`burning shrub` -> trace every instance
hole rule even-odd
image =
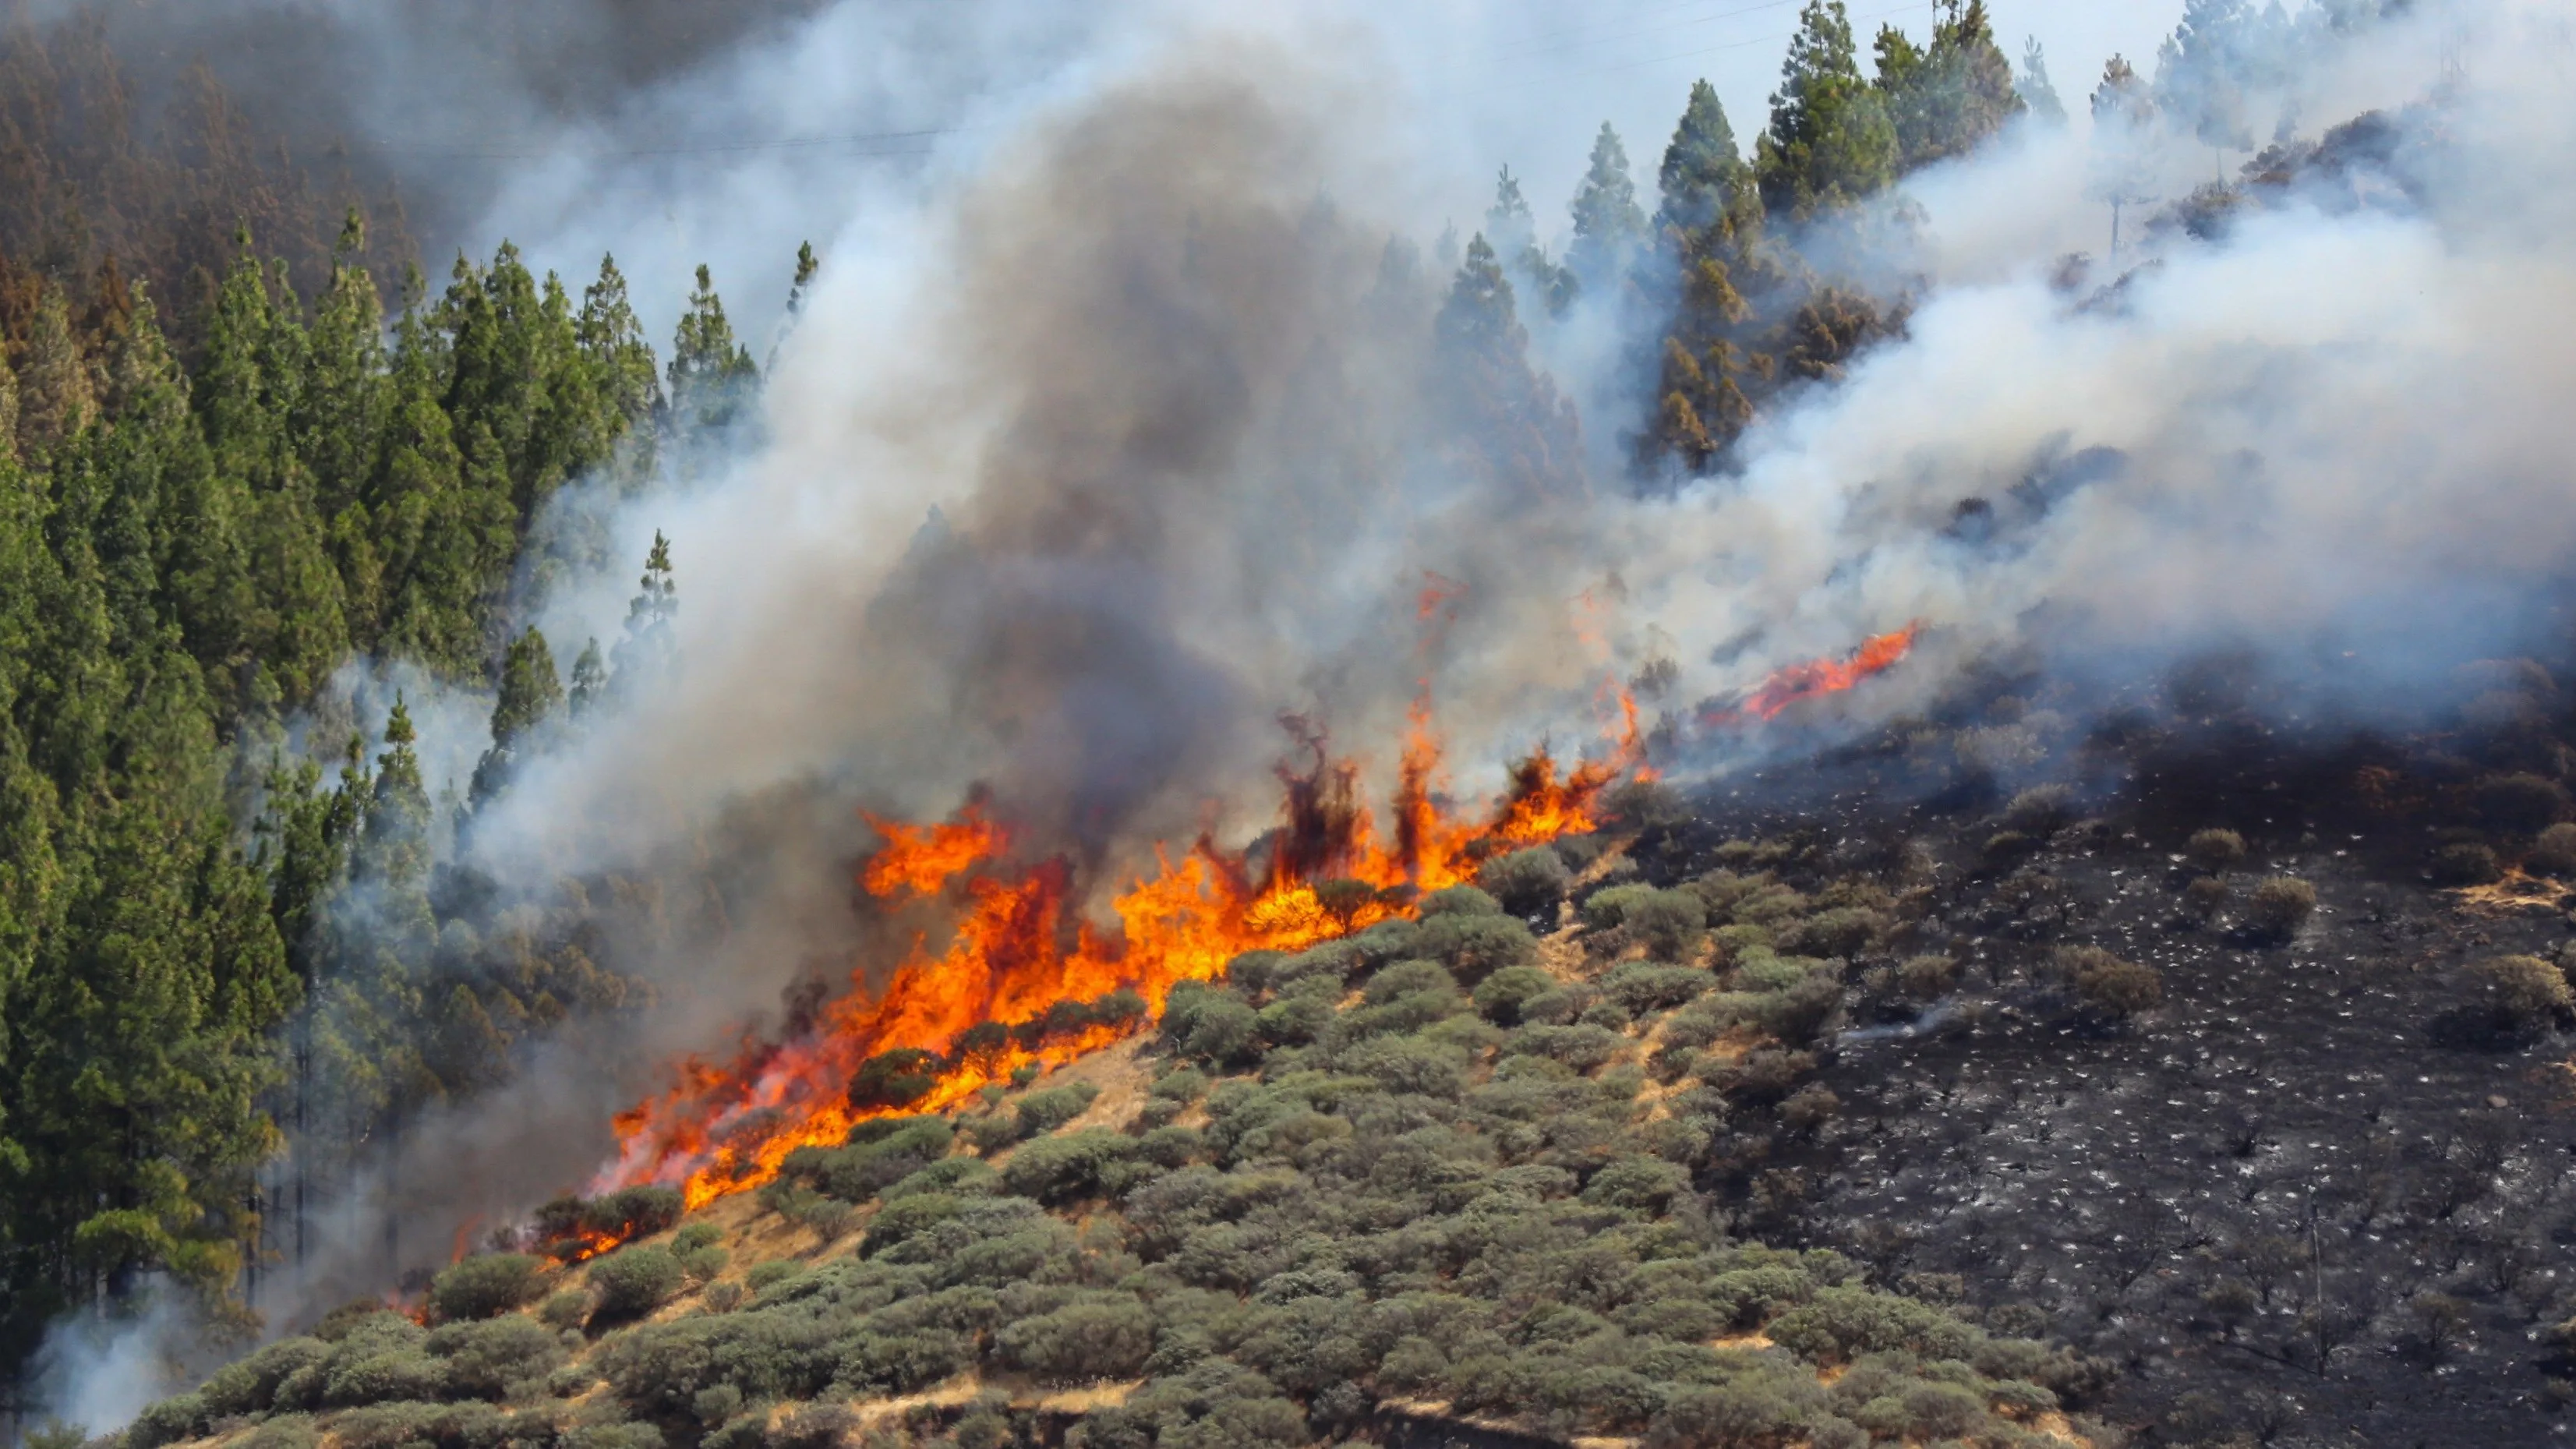
[[[429,1293],[430,1304],[441,1318],[451,1320],[483,1319],[510,1312],[529,1300],[541,1286],[543,1265],[539,1259],[525,1254],[497,1253],[469,1257],[436,1274]]]
[[[2316,891],[2310,883],[2287,876],[2275,876],[2261,882],[2250,895],[2245,912],[2246,926],[2257,938],[2277,943],[2285,942],[2295,935],[2313,913],[2316,905]]]
[[[2560,878],[2576,877],[2576,824],[2561,823],[2550,826],[2539,834],[2527,858],[2527,867],[2535,873]]]
[[[1477,987],[1473,1000],[1487,1019],[1506,1027],[1520,1024],[1524,1006],[1530,1001],[1555,989],[1555,979],[1536,966],[1515,966],[1496,972]]]
[[[850,1105],[858,1111],[901,1110],[923,1099],[937,1086],[944,1064],[938,1054],[916,1048],[900,1048],[875,1055],[862,1062],[853,1074],[847,1093]]]
[[[678,1257],[665,1248],[629,1245],[594,1262],[587,1276],[596,1296],[591,1317],[593,1325],[623,1321],[648,1315],[677,1294],[686,1276]]]
[[[2115,1026],[2162,1003],[2163,995],[2162,977],[2153,968],[2128,961],[2095,946],[2061,948],[2056,954],[2056,969],[2073,990],[2081,1015],[2098,1025]]]
[[[1538,846],[1500,856],[1486,862],[1478,874],[1478,882],[1512,915],[1527,917],[1552,912],[1563,897],[1572,878],[1560,854],[1552,846]]]
[[[1419,955],[1440,961],[1459,984],[1470,988],[1501,969],[1535,963],[1538,942],[1521,921],[1503,915],[1466,915],[1453,913],[1425,919],[1414,939]]]
[[[2436,852],[2430,866],[2430,875],[2437,886],[2464,887],[2492,883],[2502,876],[2502,867],[2494,849],[2482,844],[2463,842],[2445,846]]]
[[[1079,1303],[1005,1325],[995,1337],[995,1355],[1004,1365],[1026,1372],[1044,1383],[1069,1384],[1132,1376],[1142,1368],[1154,1345],[1154,1323],[1145,1307],[1131,1298],[1103,1299]]]
[[[2186,846],[2186,854],[2195,865],[2214,875],[2233,867],[2244,859],[2247,853],[2247,846],[2242,836],[2233,830],[2221,828],[2209,828],[2194,832]]]
[[[2490,828],[2518,835],[2534,835],[2565,816],[2569,807],[2569,795],[2559,783],[2534,773],[2489,775],[2479,780],[2473,790],[2477,814]]]
[[[654,1185],[630,1186],[580,1207],[579,1225],[583,1230],[624,1240],[656,1234],[675,1226],[685,1209],[685,1199],[678,1189]]]
[[[924,1166],[947,1155],[955,1137],[947,1120],[936,1117],[877,1118],[860,1124],[849,1134],[848,1145],[838,1148],[799,1147],[781,1162],[781,1177],[808,1185],[831,1198],[850,1203],[862,1203]],[[675,1241],[674,1248],[684,1254],[692,1250]]]

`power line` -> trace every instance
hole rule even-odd
[[[333,151],[442,159],[542,160],[547,159],[604,160],[742,154],[848,146],[887,146],[891,143],[921,142],[961,133],[970,128],[954,127],[896,131],[627,148],[592,148],[560,147],[508,149],[467,144],[450,147],[418,147],[338,142],[327,148]],[[861,156],[926,156],[935,149],[923,144],[860,152]]]

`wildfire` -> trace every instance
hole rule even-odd
[[[949,1109],[1031,1064],[1056,1065],[1141,1030],[1179,983],[1214,979],[1234,957],[1255,949],[1294,951],[1410,912],[1418,894],[1467,881],[1484,855],[1594,829],[1599,794],[1642,763],[1632,714],[1618,757],[1563,774],[1545,748],[1520,763],[1499,806],[1479,824],[1451,818],[1436,795],[1443,755],[1426,706],[1416,706],[1399,763],[1393,841],[1380,841],[1353,763],[1332,758],[1322,733],[1293,718],[1285,721],[1306,757],[1301,769],[1282,766],[1283,825],[1252,852],[1226,852],[1204,837],[1184,853],[1158,852],[1158,869],[1115,898],[1116,931],[1105,933],[1072,913],[1071,870],[1061,859],[1015,868],[1005,861],[1009,835],[972,805],[951,823],[926,826],[870,819],[887,843],[859,875],[865,890],[889,903],[944,894],[960,911],[950,940],[935,953],[923,937],[880,987],[855,977],[850,992],[824,1005],[813,1028],[785,1042],[749,1042],[731,1062],[685,1061],[676,1085],[615,1118],[621,1151],[592,1184],[596,1192],[649,1181],[679,1186],[689,1207],[772,1180],[796,1148],[838,1145],[868,1117]]]
[[[1851,689],[1864,680],[1892,668],[1909,654],[1924,626],[1919,620],[1898,631],[1870,638],[1843,658],[1804,662],[1780,668],[1732,709],[1712,713],[1712,722],[1723,723],[1749,718],[1770,720],[1798,701]]]

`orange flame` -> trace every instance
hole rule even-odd
[[[1924,626],[1919,620],[1898,631],[1870,638],[1844,658],[1811,661],[1779,668],[1733,709],[1713,712],[1711,722],[1728,723],[1750,718],[1769,720],[1801,700],[1849,690],[1864,680],[1892,668],[1909,654]]]
[[[1282,767],[1284,828],[1269,839],[1266,869],[1203,838],[1178,858],[1158,850],[1158,871],[1116,897],[1114,935],[1071,916],[1071,868],[1060,859],[1012,870],[1000,864],[1008,834],[971,807],[953,823],[923,827],[870,819],[888,843],[860,874],[863,886],[883,900],[933,894],[964,876],[963,912],[945,948],[932,954],[925,937],[878,987],[854,973],[852,990],[822,1008],[814,1028],[782,1043],[748,1042],[729,1064],[693,1058],[680,1064],[676,1085],[614,1118],[621,1150],[592,1183],[595,1192],[648,1181],[679,1185],[689,1208],[772,1180],[798,1147],[839,1145],[863,1119],[952,1108],[1028,1065],[1055,1066],[1140,1030],[1181,982],[1214,980],[1233,958],[1253,949],[1296,950],[1406,914],[1416,894],[1467,881],[1484,854],[1594,829],[1594,799],[1637,760],[1582,764],[1562,780],[1544,748],[1513,770],[1511,789],[1482,827],[1451,820],[1434,795],[1442,753],[1426,707],[1416,706],[1399,767],[1396,842],[1380,845],[1350,762],[1331,759],[1321,732],[1288,722],[1312,761],[1303,773]]]
[[[892,899],[937,894],[949,880],[1001,852],[1008,843],[1000,827],[984,819],[979,808],[970,803],[955,822],[920,827],[862,812],[864,818],[887,842],[866,868],[862,882],[872,895]]]

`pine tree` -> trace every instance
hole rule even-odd
[[[608,405],[624,420],[624,432],[649,435],[650,427],[665,405],[654,354],[629,299],[627,285],[612,256],[604,256],[598,278],[586,289],[576,326],[578,343],[595,370]]]
[[[2048,74],[2043,50],[2035,35],[2026,39],[2022,66],[2016,89],[2026,103],[2029,114],[2036,120],[2053,128],[2063,128],[2068,122],[2067,112]]]
[[[1487,233],[1498,256],[1511,258],[1511,268],[1532,290],[1549,316],[1562,316],[1576,296],[1580,285],[1570,269],[1557,265],[1537,239],[1534,219],[1519,183],[1506,166],[1499,170],[1495,200],[1487,214]]]
[[[20,454],[39,463],[71,442],[91,422],[97,410],[91,366],[73,326],[67,301],[59,287],[48,281],[41,284],[18,371],[16,436]]]
[[[1625,271],[1645,237],[1645,218],[1637,202],[1628,156],[1615,130],[1605,120],[1596,138],[1586,174],[1571,204],[1574,239],[1568,249],[1567,264],[1587,286],[1599,287],[1610,283]]]
[[[668,540],[657,530],[641,579],[639,593],[631,602],[623,638],[612,653],[613,683],[621,695],[633,699],[646,689],[660,687],[676,664],[678,653],[674,624],[678,608],[675,579]]]
[[[689,307],[679,323],[668,378],[671,411],[683,429],[700,434],[719,432],[741,420],[757,390],[758,369],[747,350],[737,341],[712,282],[710,268],[699,265]]]
[[[2159,112],[2215,150],[2249,150],[2254,144],[2247,84],[2256,65],[2258,21],[2248,0],[2187,0],[2178,28],[2162,43],[2153,93]]]
[[[1919,51],[1894,27],[1883,27],[1877,43],[1878,73],[1876,87],[1895,126],[1904,171],[1968,153],[2026,108],[2013,87],[2011,66],[1993,40],[1982,0],[1946,0],[1929,46]]]
[[[589,639],[574,664],[568,699],[568,716],[576,723],[583,721],[592,709],[604,699],[610,681],[598,640],[594,637]]]
[[[1901,157],[1895,131],[1878,93],[1860,75],[1851,27],[1843,0],[1806,0],[1784,67],[1781,87],[1772,95],[1770,126],[1758,142],[1755,167],[1763,199],[1771,211],[1802,218],[1862,199],[1893,181]]]
[[[1514,294],[1492,247],[1479,235],[1470,242],[1462,265],[1434,324],[1442,421],[1463,465],[1486,481],[1490,496],[1515,507],[1581,492],[1579,428],[1571,404],[1561,399],[1551,378],[1529,367],[1526,332],[1517,319]]]
[[[478,762],[469,787],[469,801],[478,806],[502,793],[517,765],[541,746],[540,733],[566,697],[545,638],[532,626],[508,647],[501,675],[496,706],[490,722],[493,743]]]
[[[1685,110],[1664,155],[1659,174],[1661,202],[1656,229],[1667,234],[1676,229],[1693,230],[1714,225],[1723,217],[1742,218],[1746,202],[1756,196],[1727,116],[1714,88],[1705,79],[1694,82]]]

